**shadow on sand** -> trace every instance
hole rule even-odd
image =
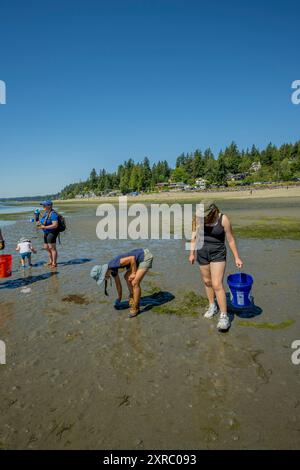
[[[87,263],[93,260],[89,258],[80,258],[78,259],[72,259],[68,261],[64,262],[58,262],[58,265],[61,266],[66,266],[77,265]]]
[[[39,261],[34,263],[33,262],[32,267],[40,267],[45,265],[45,262],[43,261]]]
[[[263,310],[258,306],[254,304],[254,298],[252,298],[252,303],[249,307],[239,308],[236,307],[232,305],[229,292],[226,295],[228,314],[229,314],[231,318],[231,322],[234,318],[234,316],[236,316],[240,318],[253,318],[258,316],[262,314]]]
[[[162,305],[171,301],[176,298],[175,297],[175,296],[169,292],[165,291],[159,291],[159,292],[149,295],[141,297],[140,303],[140,307],[142,307],[142,309],[140,313],[141,314],[152,309],[153,307]],[[116,306],[115,307],[116,310],[121,310],[128,309],[129,305],[128,301],[124,301]]]
[[[27,286],[37,282],[42,281],[48,279],[53,276],[57,275],[57,272],[48,272],[50,273],[39,274],[41,275],[31,276],[31,275],[25,278],[20,278],[16,279],[8,280],[2,283],[0,283],[0,289],[14,289]]]

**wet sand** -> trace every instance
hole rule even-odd
[[[95,262],[106,261],[119,252],[137,246],[138,242],[123,241],[101,242],[96,238],[95,229],[97,221],[94,205],[84,208],[74,207],[68,218],[69,231],[62,236],[58,269],[53,272],[40,265],[46,258],[41,248],[41,233],[28,223],[26,234],[30,234],[39,251],[32,259],[36,266],[22,273],[15,256],[13,277],[0,281],[0,338],[7,343],[7,364],[0,366],[1,404],[0,449],[252,449],[294,449],[300,446],[300,400],[299,396],[300,367],[291,363],[291,343],[299,337],[299,268],[300,244],[298,240],[238,239],[240,254],[245,263],[245,271],[253,274],[255,282],[253,292],[255,303],[263,311],[259,316],[244,319],[234,315],[231,330],[225,335],[216,332],[217,319],[210,321],[203,319],[204,306],[198,306],[188,315],[180,315],[180,306],[185,293],[192,292],[204,296],[197,266],[189,266],[182,240],[149,241],[148,246],[155,256],[152,275],[146,278],[144,284],[147,293],[161,290],[172,293],[176,298],[164,306],[163,313],[156,309],[147,310],[135,319],[127,319],[127,310],[116,311],[112,304],[116,293],[111,287],[108,299],[89,277],[89,271]],[[246,208],[240,201],[224,201],[223,209],[231,216],[234,223],[246,223],[269,216],[299,218],[300,199],[255,201]],[[24,232],[24,222],[19,221],[4,228],[8,252],[13,252],[15,242]],[[230,255],[226,274],[235,271]],[[177,314],[167,314],[168,305],[171,311],[179,310]]]

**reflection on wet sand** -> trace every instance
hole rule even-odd
[[[13,316],[13,311],[14,303],[12,302],[1,302],[0,305],[0,328],[4,328],[9,320],[11,320]]]

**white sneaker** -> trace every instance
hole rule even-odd
[[[215,302],[212,305],[211,303],[208,309],[204,314],[204,318],[209,319],[213,318],[213,316],[217,314],[218,310],[218,308]]]
[[[230,325],[230,320],[227,314],[228,313],[222,313],[221,312],[219,321],[217,325],[217,329],[220,331],[225,331],[229,329]]]

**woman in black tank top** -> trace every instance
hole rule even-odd
[[[215,222],[211,225],[204,225],[204,243],[225,243],[225,232],[224,228],[222,224],[223,214],[218,214],[217,222]]]
[[[209,307],[203,317],[211,319],[220,309],[220,318],[217,327],[220,331],[228,330],[230,326],[230,322],[227,313],[226,295],[223,284],[224,275],[226,264],[226,250],[225,239],[226,239],[235,259],[235,263],[238,268],[242,267],[243,263],[240,259],[229,219],[225,214],[222,214],[214,202],[210,201],[204,201],[204,219],[202,221],[195,216],[193,220],[193,233],[192,246],[189,258],[191,265],[197,258],[209,303]],[[203,246],[196,250],[195,246],[197,235],[202,228],[203,232]]]

